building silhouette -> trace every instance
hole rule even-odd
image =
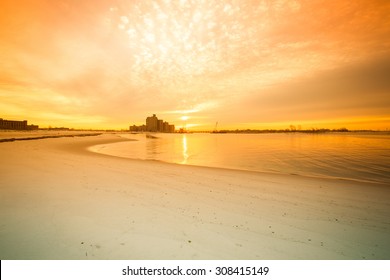
[[[39,128],[37,125],[29,125],[27,124],[27,120],[20,121],[10,120],[5,120],[1,118],[0,119],[0,129],[15,130],[35,130]]]
[[[148,117],[146,119],[146,131],[153,132],[157,132],[158,130],[158,125],[159,121],[155,114],[152,115],[154,116]]]
[[[133,125],[129,127],[129,130],[133,132],[157,132],[170,133],[174,133],[175,131],[175,126],[161,119],[157,118],[156,114],[153,114],[153,115],[146,118],[146,124],[144,125],[136,126],[138,125]]]

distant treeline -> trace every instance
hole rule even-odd
[[[263,130],[251,129],[238,130],[240,129],[232,130],[223,130],[213,131],[213,133],[317,133],[338,132],[349,132],[351,131],[346,128],[332,129],[318,128],[320,129],[314,128],[312,129],[303,129],[299,130],[295,129],[267,129]],[[358,131],[362,133],[362,130]],[[369,130],[364,130],[367,131],[371,131]]]

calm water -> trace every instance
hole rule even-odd
[[[154,134],[155,138],[150,138],[143,134],[127,134],[122,136],[138,141],[123,142],[114,144],[95,146],[93,150],[113,155],[137,159],[158,160],[175,163],[256,171],[274,172],[288,174],[297,174],[307,176],[341,178],[363,181],[380,182],[390,184],[390,134],[380,133],[337,133],[315,134],[292,133],[290,134]]]

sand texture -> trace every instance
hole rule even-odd
[[[86,149],[93,145],[125,141],[120,135],[104,134],[98,136],[54,138],[0,143],[0,259],[390,259],[390,186],[341,180],[318,179],[302,177],[179,165],[152,161],[133,160],[99,154]]]

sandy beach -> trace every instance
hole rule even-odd
[[[390,259],[390,186],[341,180],[320,179],[289,175],[280,175],[181,165],[152,161],[132,160],[95,153],[87,149],[94,145],[127,140],[117,134],[103,134],[98,136],[82,137],[69,137],[0,143],[0,259],[7,259],[232,259]],[[2,131],[0,138],[4,138],[6,133]]]

